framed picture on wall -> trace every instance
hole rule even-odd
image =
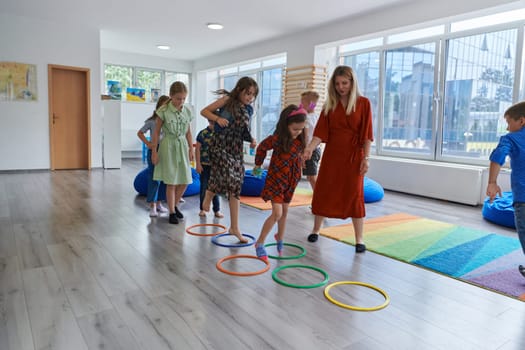
[[[111,98],[113,100],[121,100],[122,96],[122,88],[121,83],[120,81],[108,80],[107,83],[107,88],[108,94]]]
[[[151,102],[156,103],[161,95],[161,90],[157,88],[152,88],[151,91]]]
[[[37,77],[36,72],[37,70],[36,65],[17,62],[0,62],[0,101],[37,101],[37,85],[36,81]]]
[[[146,102],[145,89],[139,88],[127,88],[126,93],[126,97],[127,101],[142,102]]]

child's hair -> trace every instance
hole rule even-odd
[[[507,116],[515,120],[519,120],[521,117],[525,117],[525,101],[523,101],[515,104],[510,107],[505,111],[504,116]]]
[[[279,146],[283,152],[289,152],[293,140],[289,131],[288,126],[293,123],[298,123],[305,122],[307,115],[305,110],[293,104],[291,104],[282,110],[274,134],[278,136]],[[299,139],[303,147],[305,147],[305,136],[303,132],[296,138]]]
[[[187,93],[187,89],[185,84],[182,82],[180,81],[176,81],[171,84],[169,92],[169,95],[172,96],[178,93]]]
[[[255,91],[254,98],[256,98],[258,94],[259,90],[257,82],[253,78],[247,77],[241,77],[237,82],[235,87],[230,91],[224,90],[226,89],[221,89],[214,91],[215,94],[220,95],[225,95],[230,97],[227,102],[223,108],[231,112],[235,111],[235,107],[239,107],[240,103],[239,97],[242,91],[248,90],[249,88],[254,87]]]
[[[301,98],[305,98],[304,97],[308,98],[312,100],[318,100],[320,96],[319,93],[313,90],[309,90],[307,91],[303,91],[305,92],[301,93]]]
[[[148,121],[157,117],[156,111],[162,106],[168,102],[170,98],[166,95],[161,95],[158,100],[154,112],[153,110],[153,114],[145,121]]]
[[[357,77],[354,71],[351,67],[345,66],[337,66],[334,71],[328,85],[328,97],[324,107],[325,114],[327,114],[331,111],[334,111],[338,104],[339,98],[335,85],[336,77],[342,76],[350,80],[351,84],[350,94],[348,104],[346,108],[346,115],[348,115],[355,110],[356,100],[357,102],[357,97],[361,95],[359,90],[357,81]]]

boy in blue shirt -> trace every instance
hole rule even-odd
[[[490,156],[489,180],[486,193],[490,198],[491,203],[497,194],[501,195],[501,189],[497,183],[497,177],[502,166],[505,162],[506,156],[510,157],[511,179],[511,187],[513,198],[513,202],[515,222],[518,235],[524,254],[525,252],[525,127],[525,100],[512,106],[505,111],[504,117],[507,123],[507,127],[508,133],[500,138],[498,145],[492,152]],[[525,266],[519,264],[519,271],[525,278]]]

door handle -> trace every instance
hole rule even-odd
[[[55,122],[55,120],[59,119],[58,115],[57,117],[55,113],[53,113],[53,125]]]

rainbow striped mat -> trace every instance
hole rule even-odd
[[[310,205],[312,199],[313,193],[311,189],[296,188],[293,198],[289,205],[290,207]],[[266,202],[259,196],[240,196],[240,203],[249,206],[262,210],[268,210],[272,209],[272,205],[270,201]]]
[[[412,264],[420,266],[520,300],[525,301],[525,278],[518,272],[517,265],[525,263],[525,258],[518,239],[513,237],[509,237],[402,213],[399,213],[371,219],[365,221],[365,239],[368,250]],[[321,235],[353,245],[355,243],[352,224],[342,225],[324,228],[320,231]]]

